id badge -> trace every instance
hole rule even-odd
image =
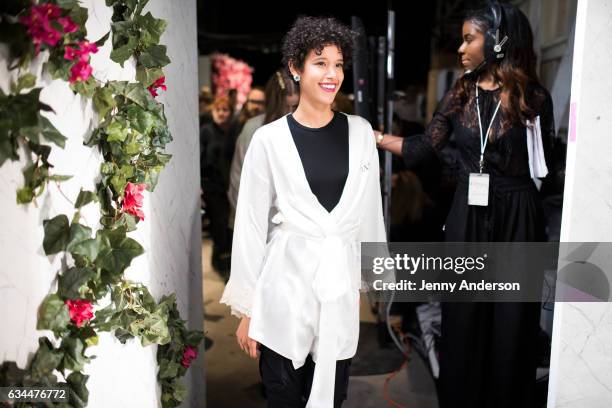
[[[489,175],[484,173],[470,173],[469,178],[468,201],[468,205],[484,206],[488,206],[489,184]]]

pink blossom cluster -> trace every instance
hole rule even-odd
[[[166,92],[167,88],[167,87],[165,83],[165,76],[161,76],[161,77],[157,79],[154,83],[147,88],[150,93],[153,97],[157,97],[159,95],[158,94],[157,90],[160,89]]]
[[[28,14],[22,15],[19,19],[20,23],[26,26],[28,34],[32,37],[36,54],[40,52],[41,45],[44,44],[51,47],[55,46],[61,39],[64,34],[72,33],[78,30],[78,25],[68,16],[62,17],[62,10],[58,5],[50,3],[33,4]],[[61,27],[61,31],[56,28],[57,26]]]
[[[66,46],[64,56],[65,59],[71,61],[76,61],[70,70],[71,74],[69,81],[71,83],[82,81],[87,81],[91,75],[92,71],[92,68],[89,62],[90,60],[90,54],[98,52],[98,48],[96,44],[85,41],[81,41],[74,46]]]
[[[64,301],[69,310],[70,319],[75,323],[77,327],[81,327],[83,323],[88,321],[94,317],[92,305],[90,301],[82,299],[77,299],[73,300],[69,299]]]
[[[216,92],[216,96],[222,96],[227,95],[230,89],[237,89],[237,101],[240,106],[247,101],[247,96],[251,89],[253,68],[249,66],[246,62],[235,59],[226,54],[215,53],[211,56],[213,69],[212,79]]]
[[[144,198],[142,193],[148,185],[144,184],[135,184],[128,182],[125,188],[124,194],[124,198],[122,204],[122,208],[124,212],[137,216],[140,220],[144,220],[145,215],[142,209],[143,202]]]

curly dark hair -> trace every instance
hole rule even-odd
[[[290,61],[297,69],[303,69],[305,59],[309,52],[313,50],[317,53],[321,53],[325,46],[334,45],[339,49],[343,56],[345,66],[350,65],[354,45],[357,34],[347,26],[332,17],[311,17],[305,16],[298,18],[284,38],[282,47],[283,59],[283,65],[287,68]]]

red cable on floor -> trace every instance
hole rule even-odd
[[[387,403],[391,406],[398,408],[408,408],[404,405],[402,405],[393,400],[389,395],[389,384],[392,379],[402,370],[407,366],[409,360],[409,356],[411,347],[409,342],[405,342],[406,346],[407,346],[407,350],[405,354],[405,359],[401,366],[397,370],[393,372],[385,379],[383,391],[383,397]],[[400,336],[404,337],[402,333],[400,329]]]

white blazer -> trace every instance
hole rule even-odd
[[[360,250],[361,241],[386,242],[381,199],[378,156],[372,129],[366,119],[347,114],[349,131],[349,170],[341,199],[330,213],[320,204],[310,188],[287,122],[287,117],[283,117],[258,129],[254,135],[244,160],[236,213],[230,278],[220,302],[231,306],[232,314],[251,316],[249,336],[291,361],[296,369],[302,366],[309,352],[316,363],[312,388],[307,407],[333,408],[333,402],[336,360],[351,358],[356,354],[359,330]]]

